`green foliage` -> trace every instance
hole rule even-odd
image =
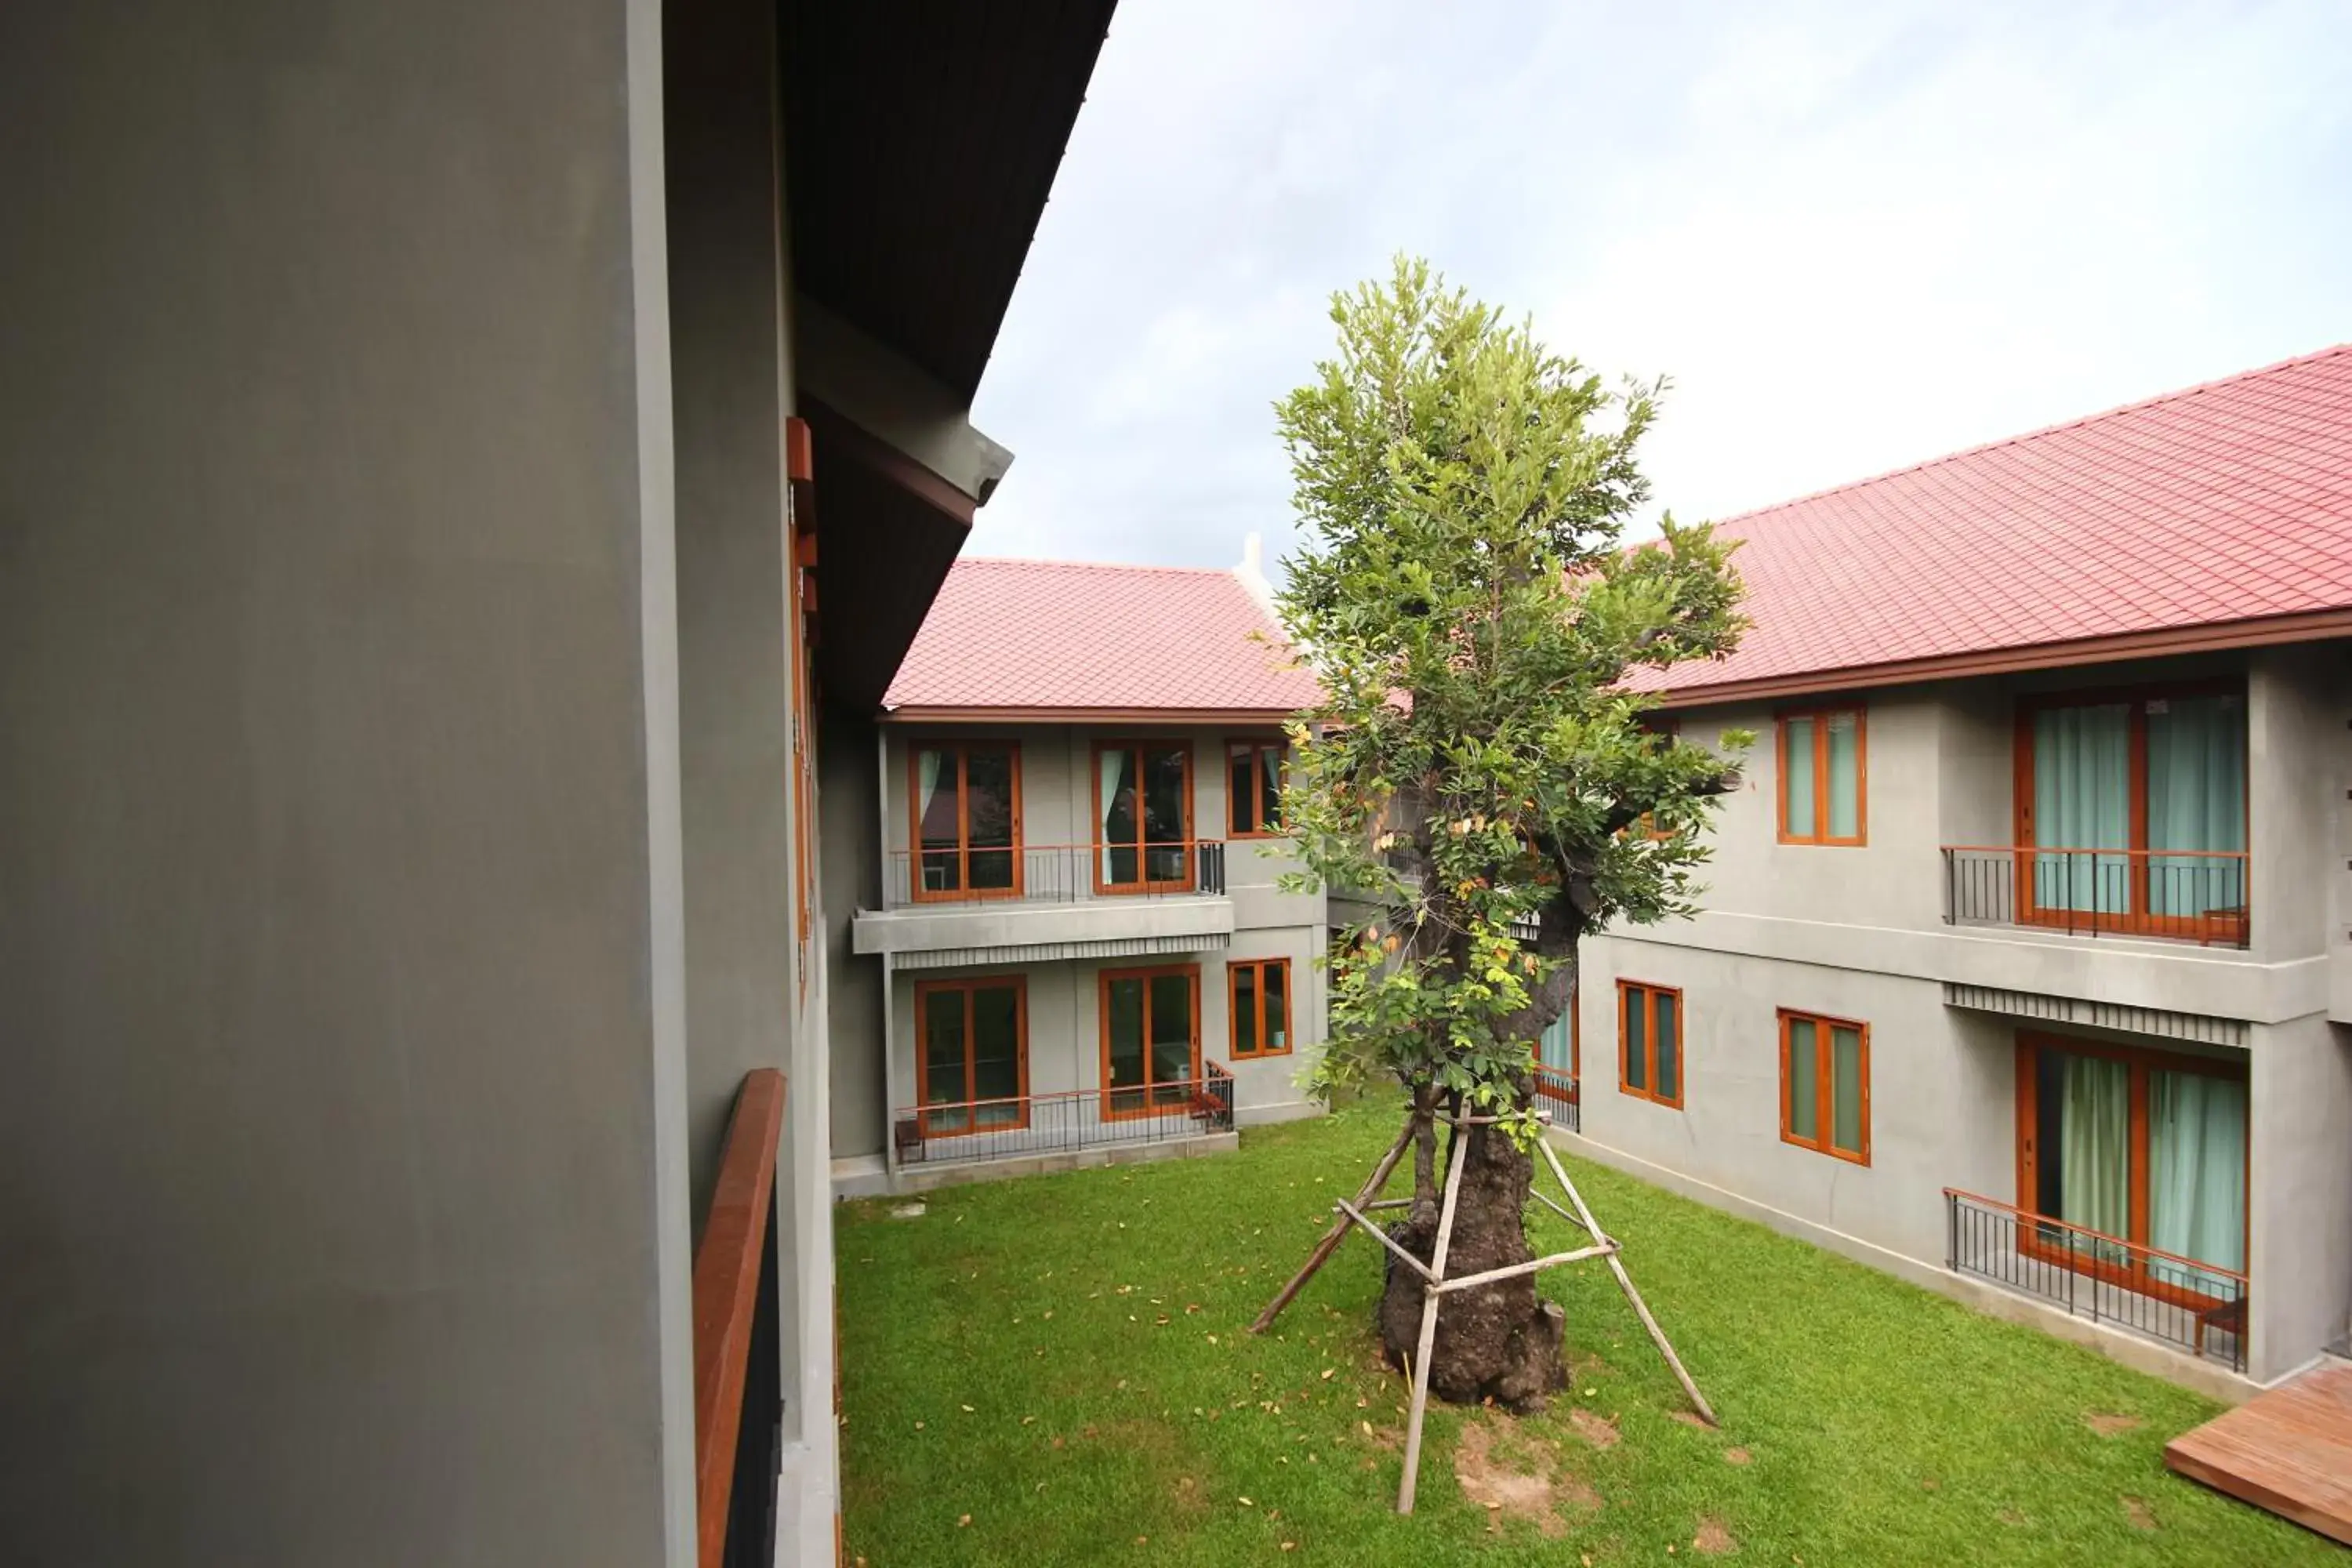
[[[1729,732],[1713,748],[1674,742],[1643,726],[1648,700],[1624,688],[1629,672],[1727,653],[1742,627],[1730,544],[1665,517],[1660,542],[1625,550],[1621,531],[1649,493],[1635,459],[1664,383],[1606,390],[1599,378],[1432,275],[1425,263],[1400,259],[1391,279],[1334,299],[1339,352],[1276,407],[1307,542],[1291,560],[1280,611],[1327,688],[1328,703],[1293,731],[1297,763],[1283,809],[1314,879],[1378,895],[1395,915],[1355,931],[1333,965],[1332,1041],[1315,1080],[1325,1094],[1389,1075],[1489,1110],[1519,1103],[1533,1038],[1562,1006],[1577,935],[1610,919],[1648,923],[1691,910],[1711,799],[1738,780],[1731,758],[1751,738]]]

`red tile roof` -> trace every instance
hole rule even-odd
[[[1645,673],[1635,684],[1695,698],[1722,687],[1763,691],[1806,678],[1855,671],[1858,684],[1896,674],[1889,666],[2352,608],[2352,345],[2345,345],[1729,519],[1719,531],[1746,542],[1734,559],[1748,585],[1750,628],[1736,654],[1720,662]]]
[[[996,559],[957,561],[884,699],[887,710],[915,712],[955,711],[1228,714],[1270,720],[1319,701],[1314,679],[1295,666],[1275,623],[1235,574],[1227,571]]]

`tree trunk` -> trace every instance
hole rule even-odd
[[[1429,1385],[1439,1397],[1454,1403],[1476,1403],[1488,1398],[1516,1412],[1540,1409],[1547,1395],[1565,1385],[1564,1317],[1558,1306],[1538,1296],[1535,1275],[1530,1274],[1446,1297],[1439,1310]],[[1534,1256],[1522,1220],[1533,1175],[1533,1160],[1497,1128],[1482,1125],[1454,1131],[1452,1154],[1466,1160],[1445,1272],[1454,1278],[1530,1260]],[[1426,1290],[1419,1276],[1391,1258],[1377,1321],[1391,1364],[1405,1369],[1417,1344]],[[1425,1263],[1433,1254],[1438,1216],[1416,1204],[1409,1217],[1391,1227],[1391,1237]]]

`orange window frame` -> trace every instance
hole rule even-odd
[[[2244,940],[2251,911],[2212,911],[2200,915],[2159,915],[2152,912],[2147,878],[2151,855],[2194,855],[2189,851],[2151,851],[2148,845],[2148,789],[2147,717],[2150,701],[2236,695],[2241,699],[2242,721],[2248,717],[2245,681],[2239,677],[2087,689],[2021,697],[2016,706],[2013,778],[2016,908],[2020,922],[2212,941]],[[2127,710],[2128,799],[2127,845],[2053,845],[2048,850],[2111,850],[2126,858],[2127,910],[2108,911],[2045,908],[2035,902],[2035,852],[2042,852],[2035,818],[2036,780],[2035,718],[2054,708],[2119,706]],[[2241,763],[2251,787],[2250,725],[2246,725],[2241,742],[2248,748]],[[2241,890],[2251,896],[2251,856],[2241,861]],[[2245,840],[2251,847],[2252,787],[2244,791]]]
[[[1193,748],[1188,740],[1140,738],[1097,740],[1089,752],[1093,808],[1090,834],[1097,840],[1088,846],[1094,889],[1098,896],[1116,896],[1190,890],[1197,879],[1194,799]],[[1104,819],[1101,759],[1106,752],[1134,752],[1138,787],[1140,791],[1145,752],[1154,751],[1175,751],[1182,759],[1184,773],[1181,795],[1182,819],[1181,842],[1184,872],[1177,879],[1154,880],[1148,877],[1149,847],[1168,847],[1175,841],[1144,839],[1145,813],[1139,798],[1135,812],[1138,838],[1113,844],[1099,838]],[[1136,849],[1138,880],[1112,882],[1103,877],[1107,849],[1129,847]]]
[[[1290,963],[1286,957],[1228,962],[1227,965],[1230,1053],[1236,1061],[1291,1055],[1296,1047],[1297,1016],[1289,984]],[[1241,1046],[1239,985],[1240,973],[1244,971],[1256,971],[1257,978],[1254,993],[1255,1037],[1259,1043],[1255,1049],[1244,1050]],[[1276,976],[1281,988],[1286,1044],[1277,1048],[1266,1046],[1265,1004],[1269,979]]]
[[[1190,1077],[1185,1081],[1197,1094],[1202,1074],[1201,970],[1198,963],[1104,970],[1097,976],[1100,1116],[1107,1121],[1132,1120],[1169,1111],[1171,1105],[1155,1102],[1151,1090],[1177,1082],[1152,1078],[1151,1034],[1151,980],[1179,974],[1188,979],[1190,986]],[[1140,1084],[1112,1089],[1109,989],[1118,980],[1137,980],[1142,986],[1142,1059],[1145,1077]],[[1135,1095],[1140,1103],[1124,1110],[1116,1108],[1114,1095]]]
[[[1799,1009],[1778,1009],[1780,1087],[1780,1139],[1786,1143],[1866,1167],[1871,1164],[1871,1065],[1869,1024],[1858,1020],[1832,1017]],[[1831,1030],[1841,1027],[1856,1031],[1860,1040],[1859,1101],[1858,1110],[1859,1149],[1848,1150],[1835,1144],[1834,1092],[1834,1055]],[[1795,1132],[1791,1117],[1793,1079],[1791,1075],[1792,1023],[1800,1020],[1814,1025],[1816,1139],[1808,1139]]]
[[[987,738],[916,738],[908,746],[908,793],[909,825],[909,894],[915,901],[955,902],[1020,898],[1024,890],[1022,754],[1018,741]],[[969,754],[973,750],[1003,750],[1010,755],[1011,846],[973,847],[970,837],[968,773]],[[957,840],[953,851],[923,847],[920,756],[926,749],[953,755],[956,763]],[[971,885],[971,858],[975,854],[1009,854],[1012,885],[999,889],[973,889]],[[926,856],[954,853],[960,884],[952,889],[925,890],[923,866]]]
[[[1682,989],[1639,981],[1620,979],[1617,983],[1620,1093],[1677,1110],[1683,1110],[1688,1078],[1688,1058],[1684,1047],[1685,1014]],[[1656,1024],[1656,998],[1662,994],[1673,996],[1675,1036],[1676,1087],[1672,1099],[1656,1092],[1658,1033]],[[1644,1084],[1633,1085],[1628,1078],[1630,1038],[1628,1028],[1629,1008],[1637,1003],[1644,1009]]]
[[[927,1140],[1027,1129],[1030,1120],[1029,1044],[1026,975],[998,974],[919,981],[915,984],[915,1070],[919,1127]],[[977,1107],[976,1010],[971,994],[979,991],[1011,989],[1015,994],[1016,1058],[1018,1076],[1018,1121],[982,1125],[975,1114],[961,1128],[934,1129],[924,1111],[944,1106]],[[929,1098],[925,1056],[928,1047],[928,1008],[930,997],[944,993],[963,993],[965,1093],[961,1101],[935,1101]]]
[[[1235,839],[1282,837],[1285,832],[1279,822],[1269,827],[1268,808],[1279,809],[1279,789],[1272,801],[1266,800],[1264,752],[1275,752],[1275,773],[1278,780],[1286,767],[1287,742],[1278,738],[1249,738],[1229,740],[1226,748],[1227,768],[1227,837]],[[1240,802],[1232,793],[1232,775],[1234,760],[1244,755],[1249,757],[1250,810],[1248,820],[1256,826],[1244,829],[1239,826],[1234,808]]]
[[[2123,1062],[2129,1069],[2129,1117],[2127,1137],[2128,1235],[2115,1238],[2048,1215],[2042,1216],[2086,1234],[2153,1252],[2147,1240],[2151,1222],[2148,1075],[2154,1069],[2195,1073],[2245,1081],[2250,1074],[2239,1065],[2203,1058],[2021,1030],[2016,1032],[2015,1086],[2017,1107],[2017,1208],[2027,1215],[2039,1214],[2039,1053],[2045,1049]],[[2171,1304],[2200,1310],[2219,1304],[2217,1298],[2150,1276],[2143,1251],[2129,1251],[2125,1264],[2042,1241],[2033,1224],[2021,1221],[2016,1242],[2021,1252]],[[2241,1242],[2241,1258],[2251,1261],[2252,1135],[2246,1139],[2246,1216]],[[2198,1258],[2179,1258],[2181,1262],[2219,1274],[2242,1274]]]
[[[1841,703],[1818,707],[1783,710],[1776,713],[1776,835],[1780,844],[1832,847],[1867,847],[1867,709],[1860,703]],[[1851,714],[1855,725],[1855,833],[1848,837],[1830,834],[1829,727],[1831,718]],[[1790,832],[1790,725],[1792,721],[1811,721],[1814,831],[1807,836]]]

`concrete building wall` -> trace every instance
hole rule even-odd
[[[645,1],[329,7],[245,0],[220,5],[0,6],[1,175],[14,241],[0,247],[0,1016],[12,1082],[0,1102],[0,1559],[12,1563],[683,1563],[693,1561],[685,1021],[658,10]]]
[[[2251,1268],[2255,1375],[2268,1379],[2292,1370],[2345,1334],[2352,1316],[2352,1030],[2314,1016],[2290,1025],[2258,1027],[2251,1055]]]
[[[856,910],[880,907],[882,870],[879,844],[879,774],[875,725],[864,717],[828,709],[820,756],[824,805],[822,850],[827,955],[831,1149],[835,1158],[879,1155],[885,1143],[887,1109],[883,1053],[876,1047],[884,1036],[883,974],[880,962],[855,954],[852,930]]]

